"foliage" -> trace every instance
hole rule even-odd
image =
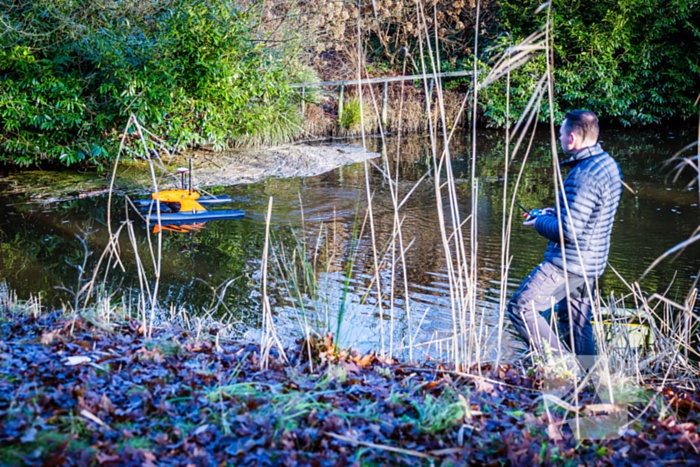
[[[546,72],[546,61],[543,53],[534,56],[527,62],[511,72],[510,79],[510,102],[507,101],[508,88],[507,77],[502,78],[486,87],[479,95],[480,104],[484,114],[488,118],[489,126],[505,127],[508,114],[511,126],[519,119],[525,109],[529,100],[537,88],[539,80]],[[545,86],[539,114],[539,121],[549,121],[549,102]],[[554,105],[555,118],[559,119],[563,116],[562,107],[566,108],[567,104],[558,99],[555,94]],[[509,45],[502,39],[497,50],[504,50]],[[479,68],[484,74],[488,73],[491,66],[487,65]]]
[[[471,419],[471,412],[466,397],[453,390],[448,386],[438,397],[434,397],[428,393],[420,403],[413,402],[418,415],[416,422],[416,428],[423,433],[434,433],[443,431],[453,426],[462,422],[466,419]]]
[[[288,83],[318,80],[314,67],[325,78],[352,78],[356,73],[358,16],[369,75],[400,73],[421,71],[419,40],[428,28],[431,46],[437,44],[441,71],[471,69],[477,3],[472,0],[379,0],[358,4],[354,2],[257,0],[211,2],[204,0],[143,0],[127,2],[72,0],[21,2],[1,0],[0,17],[5,31],[0,37],[0,161],[26,165],[42,161],[56,161],[66,164],[103,161],[114,154],[121,127],[132,112],[153,132],[182,148],[192,145],[212,144],[216,150],[233,145],[270,144],[294,139],[301,131],[299,95]],[[693,103],[700,88],[700,67],[696,58],[700,53],[700,2],[696,0],[606,0],[594,3],[556,0],[553,9],[555,92],[555,114],[559,119],[567,108],[589,108],[604,118],[628,125],[653,123],[674,117],[687,117],[696,113]],[[546,10],[534,14],[541,0],[481,2],[479,48],[479,70],[489,71],[488,62],[510,44],[518,42],[546,21]],[[512,73],[510,114],[519,115],[546,66],[541,55]],[[480,107],[492,126],[505,126],[506,84],[503,78],[481,92]],[[469,79],[446,80],[447,87],[470,87]],[[305,99],[310,103],[321,103],[317,90],[309,90]],[[539,118],[547,119],[548,109],[544,108]],[[427,67],[432,67],[424,46]]]
[[[347,130],[351,130],[356,128],[360,126],[361,120],[361,110],[360,103],[359,99],[351,99],[343,106],[343,110],[341,115],[339,124],[342,129]]]
[[[583,108],[594,111],[601,117],[628,125],[655,123],[671,117],[686,118],[698,112],[692,105],[700,90],[700,27],[700,3],[696,0],[608,0],[593,2],[556,0],[554,4],[552,19],[554,58],[556,113],[560,118],[564,109]],[[503,0],[500,4],[499,21],[502,28],[510,32],[514,44],[546,22],[546,11],[535,15],[534,11],[542,3],[538,0]],[[546,66],[543,58],[532,62],[513,74],[511,99],[516,107],[522,107],[538,77],[542,75]],[[496,126],[504,124],[505,104],[505,82],[501,82],[488,96],[488,114]],[[540,113],[543,119],[548,113]]]
[[[284,49],[268,46],[262,27],[259,2],[189,0],[124,2],[52,0],[19,3],[3,0],[0,16],[7,29],[0,39],[0,160],[26,165],[43,160],[57,160],[66,164],[97,160],[114,155],[119,131],[129,114],[134,114],[153,132],[165,137],[181,148],[193,144],[211,144],[218,150],[239,140],[252,143],[293,137],[299,129],[295,94],[287,87],[301,69]]]

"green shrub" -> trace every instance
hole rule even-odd
[[[84,161],[96,162],[114,155],[119,132],[132,112],[152,131],[183,147],[190,144],[211,144],[218,150],[240,140],[250,143],[293,137],[299,128],[295,95],[287,85],[295,79],[298,68],[291,59],[280,60],[281,51],[269,46],[260,27],[261,17],[257,2],[191,0],[120,2],[96,2],[85,0],[42,0],[20,3],[2,0],[0,16],[7,30],[0,38],[0,160],[26,165],[43,160],[58,160],[66,164]]]
[[[687,118],[698,111],[692,106],[700,90],[700,2],[696,0],[603,0],[594,2],[579,0],[555,0],[552,14],[553,28],[556,112],[558,117],[562,117],[560,109],[584,108],[594,111],[600,116],[626,125],[656,123],[671,117]],[[499,15],[501,27],[510,32],[516,43],[545,22],[547,10],[535,16],[534,11],[542,2],[538,0],[501,0]],[[511,102],[521,109],[538,79],[545,71],[545,60],[540,58],[513,73]],[[501,125],[505,118],[505,83],[504,79],[488,93],[487,113],[495,124]],[[549,118],[544,108],[540,118]]]
[[[348,131],[358,129],[361,123],[361,111],[359,99],[350,99],[345,104],[340,118],[339,125],[341,129]]]

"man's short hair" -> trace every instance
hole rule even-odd
[[[566,121],[566,128],[569,133],[577,133],[583,141],[591,140],[597,143],[599,134],[599,128],[597,116],[593,112],[585,110],[575,110],[567,113],[565,117]]]

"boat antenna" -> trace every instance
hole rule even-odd
[[[192,192],[192,159],[190,155],[189,160],[189,193],[191,196]]]

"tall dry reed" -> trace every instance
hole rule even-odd
[[[412,315],[412,306],[407,284],[404,258],[411,239],[404,236],[402,208],[415,189],[400,199],[397,188],[401,181],[397,167],[403,157],[401,146],[404,134],[417,128],[410,125],[419,120],[409,115],[430,115],[424,120],[431,143],[431,173],[435,189],[441,246],[445,257],[452,315],[452,334],[447,341],[438,338],[432,343],[461,371],[478,371],[484,363],[501,364],[509,267],[511,263],[510,238],[515,213],[514,204],[531,149],[543,102],[547,102],[555,192],[562,192],[564,179],[560,170],[556,133],[558,124],[553,113],[553,85],[551,4],[543,4],[537,12],[547,17],[545,24],[520,43],[509,47],[484,75],[475,72],[471,91],[459,99],[444,90],[439,78],[427,70],[439,70],[438,40],[427,19],[431,9],[418,0],[416,4],[420,26],[419,41],[421,52],[418,67],[423,73],[423,109],[415,108],[416,99],[407,100],[407,86],[393,90],[390,108],[391,128],[383,128],[380,120],[381,96],[372,86],[359,86],[362,93],[363,121],[373,124],[359,126],[362,136],[376,124],[385,148],[388,131],[396,138],[393,168],[387,159],[381,167],[376,166],[388,184],[393,210],[394,225],[388,241],[389,261],[383,262],[388,284],[380,287],[378,245],[373,229],[373,198],[369,178],[366,179],[368,228],[374,259],[373,278],[380,324],[379,352],[391,354],[399,348],[393,341],[396,309],[401,308],[406,317],[409,330],[408,356],[413,359],[414,333],[427,317]],[[547,70],[540,78],[523,112],[518,115],[510,115],[506,138],[500,279],[501,288],[497,329],[489,330],[484,324],[484,310],[478,310],[479,272],[477,265],[478,237],[478,195],[476,125],[472,126],[471,183],[471,215],[465,219],[460,216],[459,206],[463,201],[456,189],[451,157],[450,145],[456,126],[464,125],[465,115],[471,114],[471,124],[475,123],[479,91],[500,79],[509,80],[510,72],[540,54],[545,54]],[[639,379],[663,372],[669,377],[697,378],[697,364],[693,362],[691,336],[698,323],[694,310],[697,293],[690,291],[684,303],[675,303],[662,296],[644,294],[637,283],[630,282],[627,294],[602,300],[600,290],[589,290],[590,296],[599,298],[593,302],[594,325],[599,344],[598,373],[606,375],[607,391],[612,394],[612,382],[617,376],[635,374]],[[630,337],[631,324],[648,330],[645,335],[654,336],[642,347]],[[544,349],[531,348],[536,361],[545,357]],[[404,289],[402,305],[397,305],[394,290]],[[632,316],[620,316],[620,310],[631,307],[638,311]],[[363,57],[361,31],[358,24],[358,57]],[[363,61],[358,59],[358,79],[366,75]],[[559,197],[555,197],[557,214],[569,206],[559,204]],[[578,385],[573,393],[575,403],[581,389]],[[488,340],[496,340],[494,354]],[[430,78],[435,80],[435,88],[429,89]],[[515,159],[522,161],[519,167],[512,167]],[[365,108],[374,116],[365,119]],[[665,310],[663,317],[656,310],[660,307]],[[474,47],[478,52],[478,33]]]

